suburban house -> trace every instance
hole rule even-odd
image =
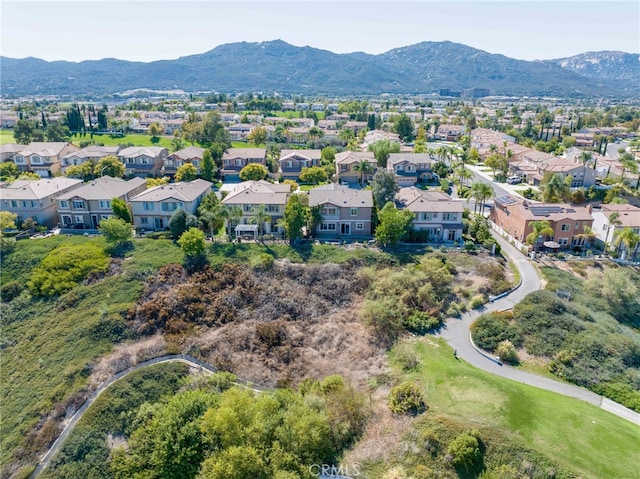
[[[144,179],[136,177],[126,181],[122,179],[108,176],[103,176],[85,184],[69,192],[63,194],[58,197],[58,211],[59,223],[63,228],[84,229],[97,229],[101,220],[113,217],[111,201],[115,198],[120,198],[128,203],[132,197],[146,190],[146,183]]]
[[[18,144],[12,143],[8,143],[6,144],[0,145],[0,162],[11,161],[14,155],[18,153],[25,148],[25,145]]]
[[[200,172],[200,168],[205,148],[190,146],[177,151],[166,157],[163,161],[163,165],[161,170],[161,174],[173,177],[177,171],[177,169],[185,164],[190,163]]]
[[[462,125],[442,124],[436,129],[434,124],[433,129],[432,137],[438,141],[458,141],[462,135],[466,132],[466,128]]]
[[[494,206],[491,210],[489,218],[499,232],[505,233],[516,242],[517,246],[521,248],[529,248],[526,244],[526,238],[533,230],[532,224],[536,221],[548,221],[554,233],[541,239],[545,241],[553,241],[558,244],[560,248],[581,247],[585,244],[585,227],[592,227],[593,219],[587,208],[583,206],[567,204],[556,204],[534,203],[510,195],[494,198]]]
[[[131,176],[152,177],[158,176],[158,174],[163,165],[163,161],[168,155],[168,149],[161,147],[143,147],[135,146],[122,149],[119,151],[117,156],[125,166],[127,175]]]
[[[17,221],[21,222],[31,216],[39,225],[53,227],[58,223],[57,209],[58,203],[56,198],[82,185],[83,180],[63,177],[56,177],[37,180],[17,180],[11,183],[5,184],[0,188],[0,200],[3,210],[17,215]]]
[[[314,232],[315,236],[338,238],[370,237],[372,233],[372,226],[371,222],[373,205],[373,199],[371,190],[362,190],[352,189],[333,183],[309,190],[309,206],[320,208],[321,219]]]
[[[408,186],[413,186],[419,182],[424,182],[433,180],[436,175],[432,171],[432,165],[438,161],[428,153],[392,153],[388,155],[387,164],[387,169],[395,174],[399,186],[403,187]]]
[[[239,174],[244,167],[251,163],[258,163],[266,167],[266,148],[230,148],[224,152],[222,159],[222,167],[221,174],[225,181],[240,181]]]
[[[136,195],[130,200],[134,223],[136,229],[153,230],[161,230],[167,228],[172,215],[176,210],[181,208],[190,214],[194,214],[203,198],[212,190],[212,183],[202,179],[197,179],[189,182],[171,183],[150,188]]]
[[[385,131],[381,130],[373,130],[366,133],[364,139],[362,146],[365,149],[379,141],[385,140],[389,141],[393,143],[400,143],[400,138],[398,134]]]
[[[116,156],[121,149],[121,146],[109,146],[89,145],[87,147],[67,153],[62,157],[61,168],[63,174],[65,174],[67,169],[71,166],[80,165],[88,161],[92,161],[96,163],[101,159],[107,156]]]
[[[279,163],[280,176],[284,179],[289,179],[298,180],[302,169],[306,167],[320,166],[321,162],[321,150],[317,149],[309,149],[299,150],[283,149],[280,154]]]
[[[350,184],[358,184],[363,177],[363,184],[367,184],[373,177],[378,168],[378,164],[373,152],[363,152],[346,151],[335,154],[335,158],[336,174],[340,182]],[[370,166],[369,171],[364,174],[358,170],[358,165],[366,161]]]
[[[640,234],[640,208],[629,204],[603,204],[598,208],[594,208],[592,212],[593,221],[593,233],[596,234],[596,242],[601,245],[606,244],[612,244],[616,236],[616,233],[626,227],[631,228],[636,234]]]
[[[291,189],[290,185],[286,184],[271,183],[264,180],[259,181],[248,181],[237,184],[222,200],[223,205],[239,207],[242,211],[242,216],[236,229],[236,236],[243,236],[250,233],[254,238],[260,230],[267,234],[282,234],[283,230],[280,226],[276,226],[277,221],[283,217],[285,209]],[[255,213],[262,204],[266,213],[271,218],[262,225],[252,224],[255,220]]]
[[[453,242],[462,240],[463,226],[462,220],[464,207],[461,202],[453,200],[445,193],[438,191],[425,191],[414,187],[400,188],[395,197],[395,203],[399,209],[407,209],[414,214],[413,228],[417,230],[427,230],[429,242]]]
[[[33,172],[44,178],[53,177],[56,173],[60,172],[62,157],[68,153],[78,150],[79,148],[67,142],[32,142],[13,156],[13,160],[20,170]]]

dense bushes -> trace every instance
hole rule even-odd
[[[451,461],[453,465],[468,470],[476,468],[480,463],[482,459],[482,452],[480,448],[479,435],[476,431],[470,431],[459,435],[450,443],[447,449],[448,454],[451,455]]]
[[[32,293],[37,296],[51,296],[60,294],[73,288],[76,284],[84,279],[91,273],[103,273],[107,271],[109,266],[109,260],[103,249],[94,244],[82,244],[75,246],[61,246],[50,252],[33,272],[27,284]]]
[[[472,336],[475,344],[482,348],[490,351],[494,351],[502,341],[509,340],[512,344],[517,345],[521,344],[522,340],[522,334],[518,326],[510,323],[511,313],[497,313],[490,313],[480,316],[476,322],[472,325]]]
[[[128,450],[118,449],[113,456],[112,469],[116,478],[151,477],[193,478],[242,477],[268,478],[273,477],[308,477],[311,464],[330,464],[336,462],[338,455],[363,431],[366,412],[364,399],[340,379],[331,378],[322,383],[306,382],[299,392],[288,390],[278,390],[273,393],[256,394],[251,390],[235,387],[220,393],[193,390],[182,392],[164,402],[141,408],[134,422],[137,426],[130,436]]]

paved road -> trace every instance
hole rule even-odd
[[[493,374],[522,383],[548,390],[591,403],[639,425],[640,425],[640,415],[620,405],[608,400],[603,401],[602,397],[583,388],[522,371],[506,365],[501,365],[475,348],[470,339],[470,326],[482,313],[509,309],[519,302],[528,294],[541,288],[540,280],[535,269],[529,260],[508,242],[494,232],[492,232],[506,255],[515,263],[519,270],[522,278],[521,285],[508,295],[486,305],[483,310],[467,312],[458,319],[449,319],[446,325],[439,333],[457,352],[457,356],[478,368]]]
[[[217,372],[216,368],[210,364],[188,355],[168,355],[141,362],[115,375],[98,386],[85,402],[76,412],[64,428],[62,432],[44,456],[30,477],[35,478],[47,467],[50,461],[58,451],[62,444],[88,409],[99,396],[104,391],[112,384],[139,369],[162,363],[173,362],[182,362],[194,367],[198,368],[202,371],[207,371],[213,373]],[[240,379],[236,379],[236,383],[242,386],[258,391],[264,391],[269,389]]]

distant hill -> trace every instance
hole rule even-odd
[[[392,50],[379,55],[360,53],[339,54],[311,47],[296,47],[280,40],[255,43],[240,42],[222,45],[205,53],[168,60],[146,63],[107,59],[75,63],[62,61],[50,62],[33,58],[19,59],[0,57],[2,95],[56,94],[61,95],[102,95],[140,88],[160,90],[211,91],[230,92],[257,91],[287,93],[344,95],[394,93],[431,93],[441,89],[488,88],[498,95],[561,96],[572,97],[633,95],[638,92],[627,87],[640,81],[638,65],[625,57],[625,78],[601,61],[602,69],[581,69],[570,59],[531,62],[513,59],[451,42],[425,42]],[[603,55],[619,52],[599,52]],[[623,54],[632,59],[635,55]]]

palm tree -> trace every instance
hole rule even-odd
[[[266,209],[265,205],[259,205],[254,211],[252,216],[249,220],[250,223],[258,225],[258,235],[260,238],[263,234],[264,224],[271,221],[271,217],[268,213]]]
[[[605,238],[605,250],[608,243],[610,230],[612,226],[621,226],[622,222],[620,218],[620,214],[618,212],[614,212],[609,215],[608,220],[607,228]]]
[[[221,208],[219,203],[214,208],[205,210],[200,213],[200,219],[209,229],[211,239],[214,241],[216,226],[220,226],[221,212]]]
[[[586,243],[583,245],[587,248],[591,245],[591,241],[597,236],[591,227],[587,226],[584,227],[584,232],[579,234],[574,237],[577,238],[584,238]]]
[[[460,172],[460,179],[462,184],[468,184],[468,179],[469,181],[473,177],[473,173],[469,170],[463,167],[461,171]]]
[[[364,184],[364,177],[369,173],[373,172],[373,168],[370,163],[366,160],[361,160],[354,164],[353,169],[356,172],[360,172],[361,177],[360,178],[360,185],[363,186]]]
[[[485,204],[487,199],[491,198],[495,193],[492,187],[485,183],[477,182],[472,185],[471,192],[471,196],[475,199],[477,207],[481,214],[484,214],[484,210]]]
[[[628,253],[631,253],[632,249],[634,251],[633,256],[635,257],[637,246],[640,241],[640,235],[636,234],[630,227],[626,227],[622,229],[615,232],[613,244],[617,249],[619,253],[623,244]]]
[[[565,201],[570,195],[570,187],[561,174],[556,173],[551,176],[547,182],[545,182],[541,185],[542,193],[542,201],[550,203]]]
[[[229,239],[232,237],[231,228],[235,222],[239,221],[242,217],[243,213],[242,209],[238,206],[232,206],[226,205],[221,208],[220,212],[220,216],[225,222],[228,235]]]
[[[538,248],[539,240],[540,236],[549,236],[554,234],[554,230],[550,226],[549,221],[545,220],[540,220],[529,223],[533,230],[526,238],[526,243],[533,246],[536,252]]]

